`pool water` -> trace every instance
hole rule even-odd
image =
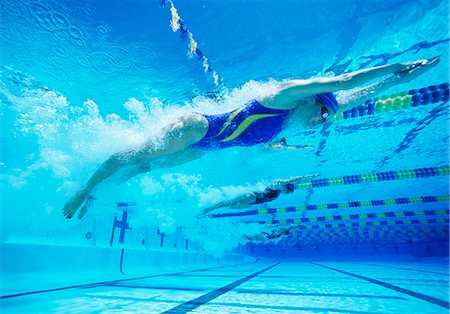
[[[449,195],[449,4],[443,0],[352,1],[348,0],[320,1],[146,1],[142,0],[70,1],[1,0],[1,161],[1,258],[0,303],[2,313],[113,313],[207,312],[240,313],[448,313]],[[93,193],[93,203],[84,219],[66,219],[61,212],[65,203],[109,156],[152,140],[158,142],[163,128],[188,112],[215,114],[228,112],[257,97],[269,94],[280,81],[334,75],[397,62],[407,62],[440,55],[439,64],[415,80],[389,88],[370,102],[344,109],[326,122],[305,129],[298,126],[288,127],[279,134],[291,145],[307,146],[303,149],[270,149],[263,145],[229,148],[209,152],[197,160],[169,168],[157,169],[123,181],[126,169],[99,185]],[[274,180],[313,175],[296,186],[295,192],[268,203],[237,209],[223,207],[200,219],[196,216],[205,208],[250,191],[261,191]],[[293,227],[289,233],[262,240],[264,234]]]

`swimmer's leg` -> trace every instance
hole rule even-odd
[[[72,218],[78,209],[83,203],[93,189],[100,183],[115,173],[124,166],[140,164],[148,164],[152,160],[156,158],[184,150],[192,144],[200,140],[206,133],[208,129],[208,121],[203,116],[196,114],[191,114],[181,118],[167,127],[164,131],[162,137],[162,141],[157,143],[153,141],[147,143],[139,150],[131,150],[113,155],[99,167],[95,173],[90,178],[84,187],[71,198],[65,205],[63,209],[63,213],[66,218]]]
[[[118,170],[124,166],[131,163],[131,151],[127,151],[129,152],[120,153],[112,155],[108,160],[104,162],[90,178],[84,188],[77,192],[65,205],[63,209],[63,213],[66,218],[72,218],[80,206],[84,203],[86,199],[94,188],[96,186],[101,182],[108,178],[112,175]]]
[[[144,173],[150,172],[152,169],[151,165],[147,163],[148,164],[144,164],[134,165],[130,166],[129,169],[126,169],[123,174],[122,173],[118,179],[118,184],[121,184],[129,180],[134,177]]]

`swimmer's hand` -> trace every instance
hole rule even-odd
[[[300,179],[298,180],[306,180],[316,177],[320,175],[319,173],[315,173],[313,174],[302,176],[297,177]]]
[[[407,63],[403,63],[404,69],[396,73],[399,77],[401,82],[409,82],[414,79],[418,77],[424,73],[438,64],[440,60],[440,56],[436,56],[431,58],[427,59],[418,60],[413,62]]]
[[[199,219],[205,218],[210,215],[206,215],[211,211],[215,209],[215,207],[212,207],[204,209],[201,213],[200,213],[195,216],[198,220]]]
[[[315,146],[307,145],[288,145],[285,138],[283,137],[278,141],[271,143],[270,143],[266,146],[271,149],[287,149],[291,150],[302,149],[313,149],[314,147]]]
[[[273,143],[275,144],[270,144],[267,146],[271,149],[286,149],[290,150],[307,149],[313,149],[314,147],[315,146],[307,145],[285,145],[277,143]]]
[[[202,213],[204,212],[198,214],[194,217],[197,219],[211,218],[210,217],[211,215],[206,213]]]

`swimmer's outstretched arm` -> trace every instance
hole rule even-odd
[[[230,202],[230,200],[226,200],[226,201],[219,202],[203,210],[199,216],[205,215],[210,212],[216,209],[224,207],[229,206]]]
[[[277,180],[271,183],[268,187],[268,188],[276,190],[282,189],[280,188],[288,184],[296,184],[308,179],[310,179],[319,175],[320,174],[314,174],[310,175],[302,176],[298,176],[288,179],[283,179]]]
[[[268,143],[269,144],[265,145],[265,148],[270,149],[278,149],[297,150],[301,150],[305,149],[305,150],[314,148],[314,146],[308,145],[288,145],[285,138],[281,138],[280,140]]]
[[[262,234],[250,235],[245,234],[241,236],[247,240],[254,241],[262,241],[279,238],[281,236],[289,234],[291,230],[297,229],[301,227],[301,225],[292,225],[288,227],[285,227],[275,226],[269,227],[269,232],[264,232],[263,230]]]
[[[219,202],[210,207],[206,208],[200,215],[204,215],[216,209],[224,207],[238,208],[242,208],[250,206],[252,202],[256,201],[256,195],[252,192],[248,192],[231,199]]]
[[[363,88],[357,90],[338,99],[339,104],[346,106],[353,106],[358,105],[374,97],[380,93],[396,85],[408,82],[416,78],[435,66],[439,63],[439,57],[435,57],[427,60],[425,64],[419,66],[413,67],[410,69],[381,80],[373,84]]]
[[[399,74],[412,68],[426,64],[439,59],[437,57],[430,59],[418,60],[413,62],[392,64],[363,69],[353,72],[333,77],[314,78],[306,80],[292,80],[281,83],[278,93],[272,97],[267,99],[261,100],[265,106],[275,109],[289,109],[295,107],[295,102],[300,99],[324,93],[352,89],[361,86],[388,75]]]

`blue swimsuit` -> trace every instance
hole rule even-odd
[[[268,143],[280,133],[283,128],[283,124],[290,115],[293,110],[284,110],[270,109],[263,106],[257,101],[253,100],[246,105],[228,113],[215,115],[203,115],[208,121],[209,125],[207,134],[199,141],[189,147],[196,149],[211,150],[220,149],[232,146],[250,146],[262,143]],[[325,93],[316,96],[316,100],[327,106],[334,114],[338,109],[339,105],[335,97],[332,93]]]
[[[246,105],[228,113],[215,115],[202,115],[208,120],[209,126],[207,134],[199,141],[191,145],[191,148],[198,149],[213,150],[233,146],[250,146],[271,141],[275,137],[281,132],[285,120],[293,110],[282,110],[270,109],[263,106],[254,99]]]
[[[262,192],[254,192],[256,198],[257,199],[253,202],[249,204],[260,204],[264,203],[269,202],[278,198],[281,193],[281,190],[275,190],[268,188],[267,188]]]

